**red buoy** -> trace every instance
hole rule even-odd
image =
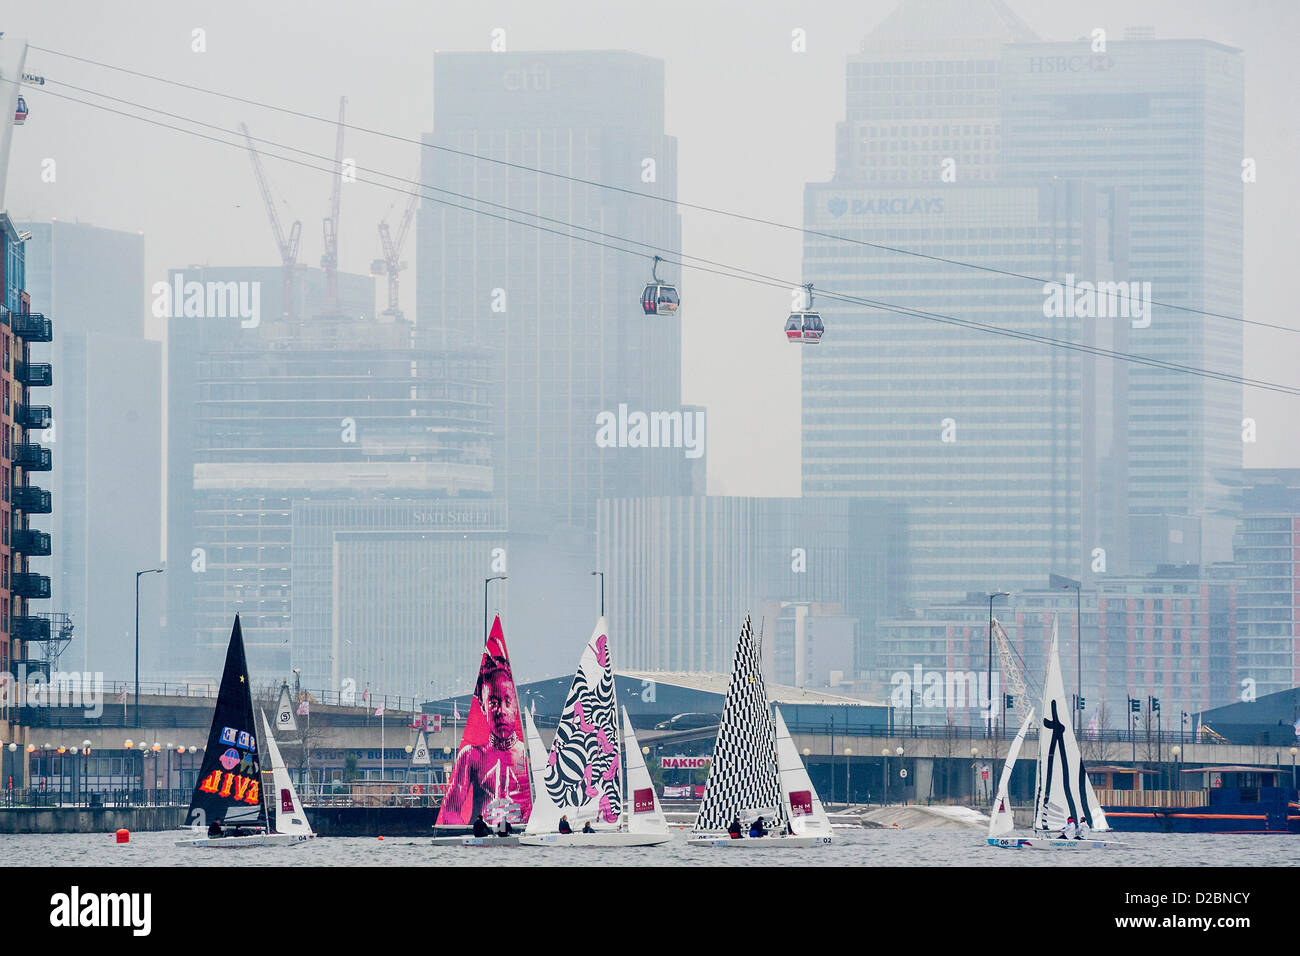
[[[116,831],[116,842],[120,844],[129,843],[130,837],[130,833],[128,829],[123,828]]]

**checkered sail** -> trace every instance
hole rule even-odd
[[[747,614],[739,638],[703,802],[694,827],[696,832],[724,831],[737,816],[746,828],[754,820],[742,818],[755,811],[761,812],[772,826],[783,826],[785,818],[778,776],[773,718],[767,701],[760,663],[753,637],[751,619]]]

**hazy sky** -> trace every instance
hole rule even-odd
[[[37,45],[329,117],[346,94],[350,122],[415,138],[432,127],[432,55],[435,50],[488,50],[493,28],[503,28],[509,50],[626,49],[666,61],[668,133],[679,138],[680,199],[798,224],[805,182],[826,180],[833,170],[835,122],[843,118],[845,58],[899,0],[624,4],[605,2],[487,2],[478,4],[298,2],[104,2],[100,0],[45,0],[9,6],[0,29]],[[32,116],[15,137],[7,197],[13,217],[73,219],[146,234],[149,284],[187,263],[276,265],[278,257],[245,152],[50,97],[38,89],[28,93]],[[1245,51],[1247,155],[1257,160],[1258,182],[1246,187],[1246,317],[1300,327],[1291,304],[1299,189],[1297,185],[1300,6],[1291,0],[1237,3],[1137,0],[1080,3],[1009,0],[1009,5],[1045,40],[1076,40],[1100,25],[1115,39],[1130,25],[1155,25],[1159,37],[1209,38]],[[684,400],[709,407],[709,483],[712,494],[796,495],[799,490],[799,353],[781,334],[786,292],[689,272],[684,280]],[[243,119],[255,134],[327,155],[333,152],[333,128],[31,51],[27,70],[232,129]],[[683,214],[684,251],[776,276],[800,275],[800,237],[687,210]],[[358,182],[344,186],[340,231],[341,269],[364,272],[380,251],[376,226],[382,217],[400,218],[403,196]],[[1300,467],[1296,399],[1247,389],[1244,412],[1259,421],[1259,443],[1247,446],[1247,465]],[[302,262],[317,264],[330,187],[329,175],[266,160],[274,191],[304,225]],[[1300,337],[1247,328],[1245,375],[1300,386]],[[413,178],[418,148],[352,132],[343,151],[362,165]],[[414,231],[405,250],[404,302],[409,309],[414,295]],[[807,53],[790,52],[791,30],[807,30]],[[55,183],[40,181],[41,162],[49,156],[58,163]],[[191,51],[193,29],[206,30],[206,53]]]

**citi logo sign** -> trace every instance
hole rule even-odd
[[[256,328],[260,323],[260,282],[240,281],[193,281],[185,282],[180,274],[175,274],[171,283],[159,281],[150,288],[153,295],[152,314],[158,318],[239,318],[242,328]]]
[[[619,404],[617,414],[605,410],[596,415],[597,432],[595,438],[597,446],[601,448],[683,448],[687,459],[697,459],[704,454],[705,426],[705,414],[703,410],[646,413],[641,411],[629,412],[627,404]]]
[[[51,898],[50,926],[58,928],[130,928],[135,937],[149,936],[151,930],[151,893],[81,893],[78,886],[73,885],[68,893],[56,893]]]
[[[1044,302],[1043,315],[1049,318],[1130,318],[1132,328],[1143,329],[1151,325],[1151,283],[1122,281],[1096,282],[1083,281],[1076,283],[1074,274],[1067,274],[1065,283],[1049,282],[1043,285]]]

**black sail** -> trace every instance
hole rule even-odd
[[[266,825],[266,816],[261,791],[261,772],[251,689],[239,617],[236,615],[206,749],[185,825],[204,827],[216,822],[226,825]]]

